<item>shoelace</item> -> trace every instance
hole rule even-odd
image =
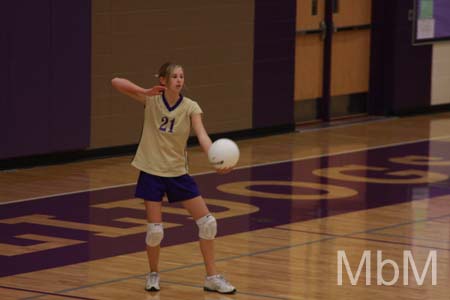
[[[223,275],[219,275],[215,278],[218,279],[220,281],[221,281],[227,285],[231,285],[224,277]]]
[[[156,283],[157,283],[158,275],[156,274],[150,274],[149,276],[149,280],[152,285]]]

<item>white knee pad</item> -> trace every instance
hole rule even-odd
[[[163,225],[162,223],[148,223],[147,226],[147,233],[145,241],[147,245],[151,247],[155,247],[158,246],[161,242],[164,236]]]
[[[214,239],[217,233],[217,223],[215,217],[210,214],[207,215],[197,220],[196,222],[199,228],[199,237],[206,240],[210,240]]]

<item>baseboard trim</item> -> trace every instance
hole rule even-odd
[[[427,107],[422,107],[407,109],[402,109],[391,113],[390,115],[401,116],[406,116],[419,115],[435,113],[449,112],[450,110],[450,103],[448,104],[443,104],[435,105]]]

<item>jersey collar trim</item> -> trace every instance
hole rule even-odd
[[[165,97],[164,93],[163,92],[162,97],[163,101],[168,111],[170,111],[170,112],[176,109],[181,103],[183,99],[183,95],[180,94],[180,96],[176,103],[171,107]]]

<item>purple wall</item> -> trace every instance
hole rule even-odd
[[[253,128],[261,128],[275,126],[294,125],[294,91],[295,45],[296,7],[296,0],[284,0],[280,1],[266,0],[255,1],[254,54],[253,93]]]
[[[10,5],[10,1],[6,1],[6,3],[2,5],[2,9],[0,11],[0,26],[3,30],[0,30],[0,85],[1,89],[0,96],[0,157],[3,157],[6,149],[5,145],[7,144],[7,126],[6,119],[7,99],[9,99],[10,90],[9,87],[10,86],[9,79],[9,62],[8,58],[9,54],[9,49],[8,44],[9,34],[7,30],[4,30],[6,27],[6,25],[9,21],[8,13]]]
[[[7,19],[3,19],[6,37],[2,37],[2,43],[7,42],[1,51],[2,57],[0,63],[7,66],[1,72],[1,81],[0,88],[6,92],[0,103],[0,116],[2,120],[0,135],[0,158],[8,158],[86,148],[89,144],[90,118],[90,0],[80,0],[60,1],[54,0],[11,0],[1,14],[7,14]]]
[[[88,148],[90,139],[91,77],[91,15],[90,10],[91,0],[52,0],[52,71],[50,81],[52,92],[52,97],[50,101],[50,152],[57,151]]]
[[[6,146],[3,153],[8,157],[36,152],[41,153],[45,151],[49,141],[47,132],[49,127],[48,118],[49,78],[50,24],[49,1],[39,1],[19,0],[10,2],[9,20],[6,25],[9,33],[8,39],[9,87],[9,99],[5,99],[6,108],[2,110],[2,114],[5,119],[6,127]]]
[[[402,1],[379,0],[373,1],[372,18],[372,37],[370,75],[370,87],[369,114],[400,114],[419,111],[430,107],[431,87],[432,45],[412,46],[412,23],[408,18],[408,11],[413,8],[413,1]]]

